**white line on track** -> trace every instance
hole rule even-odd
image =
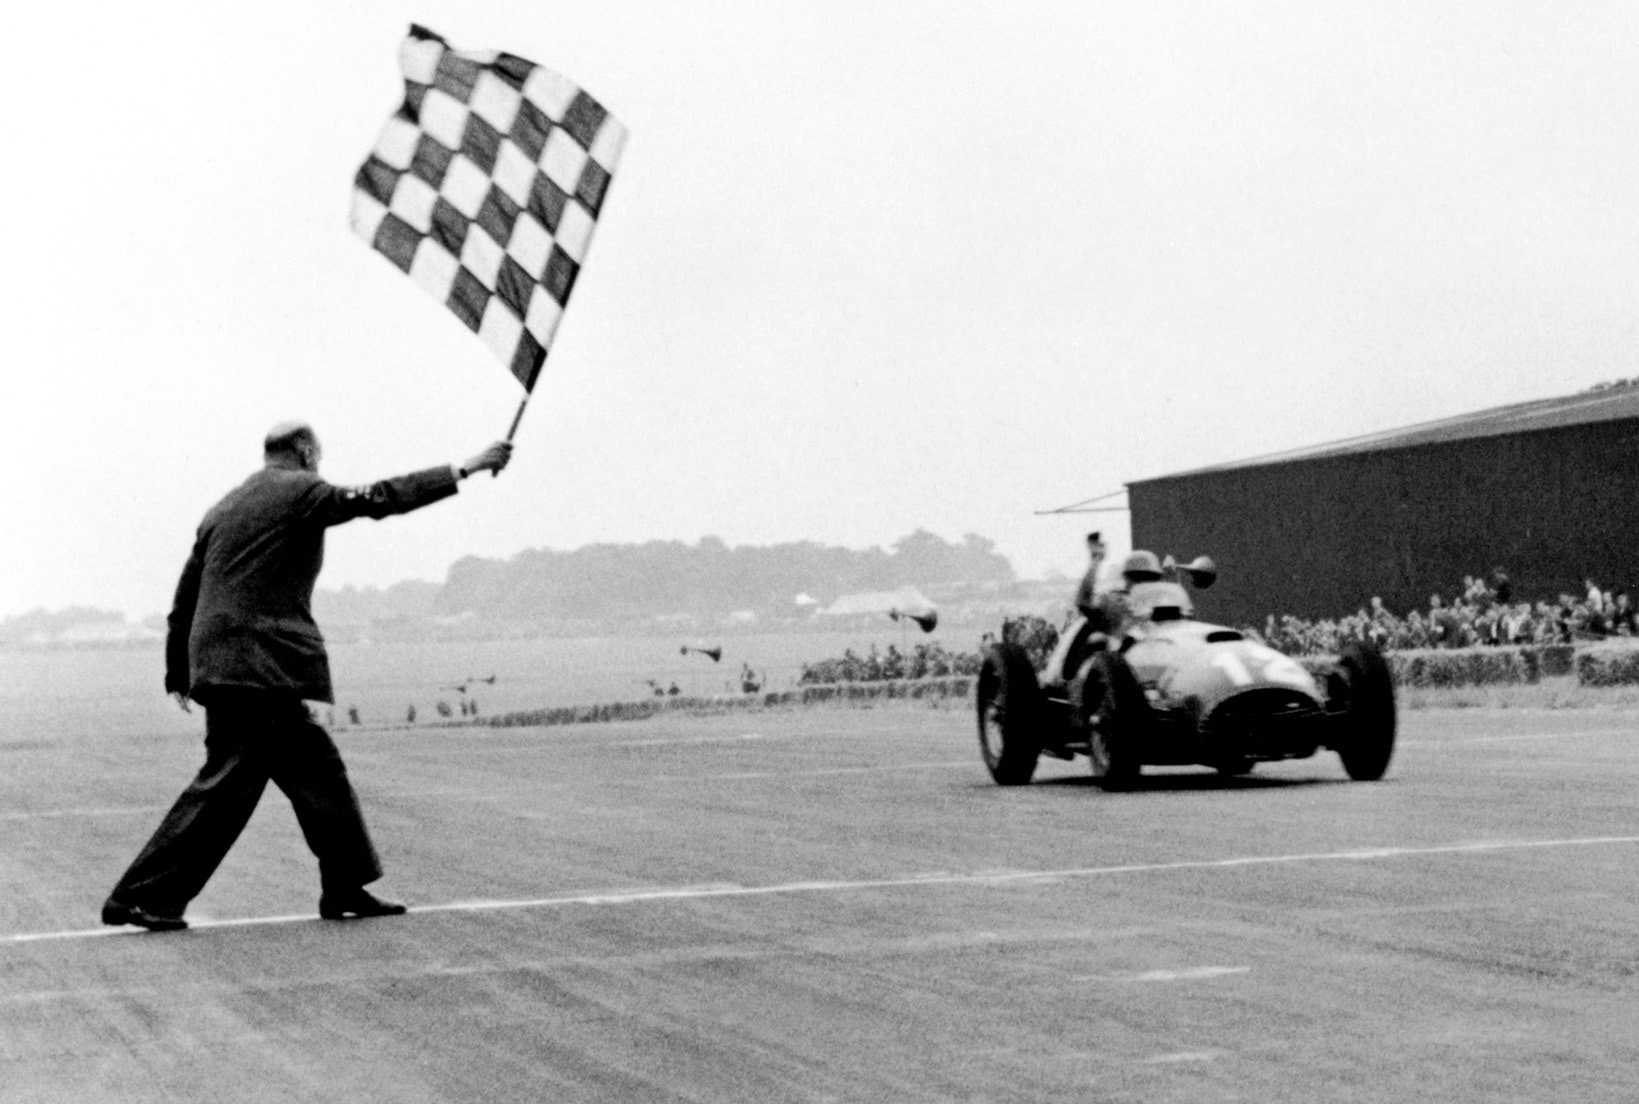
[[[688,782],[795,778],[876,773],[880,772],[962,768],[973,769],[978,766],[976,758],[950,761],[878,764],[869,766],[796,770],[753,771],[731,773],[673,775],[656,775],[649,777],[647,781]]]
[[[1412,746],[1427,747],[1475,743],[1510,742],[1592,737],[1627,736],[1639,735],[1639,727],[1616,729],[1593,729],[1568,731],[1465,737],[1432,738],[1414,737],[1398,741],[1399,746]]]
[[[881,764],[868,766],[798,770],[789,769],[724,773],[660,774],[600,781],[600,785],[636,786],[657,783],[696,783],[774,779],[781,780],[801,778],[927,770],[961,769],[977,772],[977,777],[983,777],[981,764],[975,759],[945,761]],[[473,795],[470,791],[445,787],[407,790],[360,790],[368,797],[406,799],[451,797],[465,802],[501,800],[494,796]],[[533,793],[590,788],[591,784],[581,781],[552,782],[544,783],[531,781],[528,786]]]
[[[930,874],[878,879],[803,881],[760,886],[721,885],[660,887],[530,899],[464,901],[411,907],[410,912],[417,914],[448,912],[473,913],[497,911],[628,904],[662,901],[734,898],[944,886],[995,886],[1130,874],[1226,869],[1304,863],[1383,860],[1392,858],[1485,853],[1537,849],[1639,844],[1639,836],[1605,836],[1560,839],[1492,841],[1418,847],[1389,847],[1330,852],[1256,856],[1044,870]],[[104,928],[2,935],[0,945],[89,938],[132,933],[129,929]],[[194,929],[267,926],[315,920],[310,914],[224,919],[199,919],[191,922]]]
[[[663,774],[602,780],[595,784],[582,781],[546,782],[529,781],[528,786],[532,793],[585,789],[596,786],[638,786],[656,783],[704,783],[721,781],[780,780],[815,777],[912,771],[960,769],[977,772],[977,777],[983,777],[982,765],[975,758],[952,761],[895,763],[855,767],[796,770],[753,771],[725,773]],[[450,798],[465,802],[496,802],[502,799],[495,795],[475,795],[469,790],[446,787],[419,789],[378,789],[360,787],[365,798],[418,799]]]
[[[1166,982],[1204,980],[1250,973],[1251,966],[1201,966],[1169,970],[1164,969],[1124,974],[1084,975],[1072,977],[1070,981],[1131,982]]]
[[[722,736],[701,736],[612,741],[608,746],[621,747],[653,747],[675,745],[695,745],[725,743],[735,743],[747,741],[780,740],[792,739],[792,735],[782,735],[770,736],[759,733],[747,733],[738,735]]]

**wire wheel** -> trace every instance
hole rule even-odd
[[[1343,715],[1338,721],[1344,728],[1344,734],[1337,747],[1343,765],[1351,780],[1374,781],[1383,778],[1392,756],[1397,729],[1397,715],[1393,682],[1386,662],[1377,648],[1369,643],[1352,642],[1343,647],[1329,684],[1342,696]]]
[[[979,675],[977,698],[978,734],[982,757],[995,782],[1004,786],[1027,784],[1031,780],[1040,752],[1038,727],[1041,719],[1041,694],[1033,667],[1023,649],[1016,644],[1004,643],[993,646],[985,658]]]
[[[1117,652],[1098,652],[1083,665],[1082,715],[1088,735],[1088,752],[1092,777],[1106,790],[1129,789],[1140,775],[1143,749],[1150,721],[1149,706],[1139,682],[1125,658]]]

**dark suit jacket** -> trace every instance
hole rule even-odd
[[[328,657],[310,608],[312,592],[322,563],[325,528],[363,516],[378,518],[405,513],[456,493],[456,480],[448,467],[435,468],[357,488],[336,487],[308,471],[268,466],[252,475],[207,512],[180,580],[168,624],[165,685],[168,692],[185,692],[209,707],[212,687],[241,687],[289,692],[309,700],[333,702]]]

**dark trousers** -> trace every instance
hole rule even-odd
[[[301,699],[262,691],[217,690],[206,708],[206,764],[169,811],[109,896],[112,901],[177,915],[203,888],[249,820],[270,779],[290,800],[307,844],[318,859],[324,892],[343,891],[367,884],[380,876],[381,868],[339,752],[326,730],[311,720]]]

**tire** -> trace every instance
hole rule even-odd
[[[1148,704],[1139,681],[1124,657],[1118,653],[1106,651],[1093,655],[1083,667],[1081,708],[1088,735],[1090,769],[1093,777],[1106,790],[1130,789],[1140,775],[1142,751],[1148,736],[1151,719]]]
[[[1387,664],[1379,650],[1371,644],[1351,642],[1343,647],[1329,683],[1334,693],[1342,696],[1342,716],[1335,722],[1342,726],[1343,735],[1334,745],[1350,778],[1356,781],[1376,781],[1383,777],[1391,760],[1396,735],[1397,715],[1394,686]]]
[[[1256,765],[1255,760],[1241,758],[1222,761],[1213,764],[1214,768],[1222,777],[1243,777],[1251,774],[1254,770]]]
[[[977,713],[980,750],[986,766],[995,782],[1003,786],[1024,785],[1030,783],[1040,752],[1038,727],[1042,722],[1042,697],[1035,672],[1026,652],[1017,644],[1003,643],[992,647],[985,657],[979,674],[977,698]]]

